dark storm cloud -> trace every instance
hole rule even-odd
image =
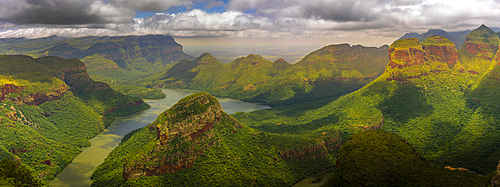
[[[4,0],[0,2],[0,19],[14,23],[33,24],[77,24],[96,23],[127,22],[131,21],[136,12],[131,9],[104,3],[100,1],[92,0]]]
[[[319,19],[330,20],[340,22],[357,21],[364,22],[371,21],[375,20],[379,18],[378,12],[372,8],[379,6],[382,3],[367,1],[352,1],[334,1],[330,2],[326,1],[320,1],[316,3],[310,3],[313,5],[308,5],[304,7],[304,16],[311,17]]]
[[[0,0],[0,20],[8,21],[12,23],[33,24],[76,24],[99,23],[122,23],[131,22],[137,11],[164,11],[173,7],[193,4],[193,1],[179,0]],[[204,0],[195,0],[197,2]]]

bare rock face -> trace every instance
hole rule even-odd
[[[474,55],[487,60],[492,60],[497,50],[500,43],[500,39],[496,33],[485,25],[481,25],[481,26],[470,33],[466,37],[465,44],[467,52]]]
[[[424,51],[417,38],[410,38],[408,39],[402,39],[404,40],[394,42],[394,44],[389,47],[389,57],[390,61],[389,65],[394,69],[402,69],[411,66],[420,65],[424,63]]]
[[[424,41],[422,42],[425,56],[424,54],[425,61],[432,61],[443,62],[449,64],[450,67],[453,67],[457,62],[458,56],[456,48],[454,44],[449,40],[441,36],[432,36],[434,37],[430,37]]]
[[[465,43],[467,51],[471,54],[484,53],[488,53],[492,50],[496,50],[497,48],[497,46],[495,44],[481,43],[470,42],[468,39],[469,38],[466,38]]]
[[[124,164],[124,168],[123,175],[124,179],[136,178],[142,176],[162,175],[168,173],[173,173],[181,170],[190,168],[195,165],[197,156],[203,154],[206,149],[220,142],[220,136],[222,132],[217,132],[216,127],[222,125],[231,127],[234,134],[241,125],[236,120],[222,111],[222,108],[216,99],[208,93],[199,93],[183,99],[166,111],[160,115],[156,121],[150,125],[149,130],[156,130],[156,145],[154,149],[150,151],[150,154],[143,156],[137,160],[129,161]]]
[[[492,179],[490,183],[490,186],[495,186],[500,185],[500,162],[499,160],[499,165],[497,167],[496,172],[495,170],[492,178]]]
[[[0,85],[1,95],[0,102],[5,100],[9,100],[14,102],[19,105],[25,104],[30,105],[39,105],[45,102],[54,100],[58,100],[62,98],[70,88],[67,85],[63,84],[58,88],[54,88],[50,90],[27,94],[24,95],[19,97],[8,98],[7,99],[6,94],[11,93],[20,93],[24,91],[25,87],[26,86],[18,86],[11,84]]]

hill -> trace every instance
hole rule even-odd
[[[19,160],[35,177],[46,181],[54,178],[77,154],[81,152],[80,148],[91,145],[89,139],[95,136],[113,121],[113,117],[127,115],[150,107],[140,99],[126,96],[111,89],[107,84],[90,79],[82,62],[77,59],[64,59],[57,57],[44,57],[35,59],[31,57],[22,55],[0,55],[0,86],[1,93],[0,102],[0,124],[1,128],[0,145],[0,157]]]
[[[346,44],[328,46],[311,53],[295,65],[290,64],[282,59],[271,62],[258,55],[250,55],[239,58],[228,64],[223,64],[208,53],[204,54],[192,61],[182,61],[163,70],[159,73],[141,80],[146,87],[184,88],[202,90],[218,96],[235,98],[247,101],[264,102],[273,105],[278,105],[304,102],[321,99],[334,98],[358,89],[372,80],[382,73],[384,66],[387,62],[387,47],[383,46],[379,48],[358,46],[351,46]]]
[[[336,170],[332,177],[323,186],[338,186],[336,187],[349,186],[353,187],[360,186],[371,186],[375,187],[396,186],[462,186],[466,187],[473,186],[487,186],[491,179],[489,176],[481,176],[454,168],[447,169],[429,164],[409,143],[398,135],[379,130],[355,133],[339,150],[337,156],[337,163]]]
[[[500,86],[498,80],[498,48],[496,42],[499,36],[482,26],[468,34],[465,44],[457,51],[450,40],[439,36],[430,37],[421,42],[412,38],[395,41],[389,48],[390,61],[382,75],[364,87],[352,93],[340,97],[334,101],[321,101],[283,107],[275,107],[269,110],[233,114],[235,118],[242,123],[265,132],[297,135],[314,136],[338,130],[345,140],[356,132],[373,129],[382,129],[396,134],[411,142],[418,152],[434,165],[440,166],[463,167],[484,174],[494,171],[500,158],[498,150],[499,128],[496,89]]]
[[[56,56],[64,58],[77,58],[84,62],[88,69],[88,73],[95,80],[106,82],[116,89],[130,95],[142,98],[163,98],[164,94],[158,89],[146,89],[135,86],[135,80],[157,73],[162,69],[183,59],[194,59],[182,51],[183,47],[175,41],[172,37],[163,35],[147,35],[145,36],[125,36],[69,38],[51,37],[47,38],[27,40],[22,38],[0,41],[0,52],[4,54],[22,54],[29,55],[33,57]]]
[[[208,93],[197,93],[182,99],[169,109],[159,115],[157,119],[151,124],[126,135],[122,142],[94,172],[92,176],[93,181],[92,186],[228,186],[288,186],[313,173],[332,167],[334,159],[329,156],[328,152],[334,152],[340,142],[338,134],[325,135],[321,138],[331,138],[326,144],[322,139],[284,136],[264,133],[241,124],[223,111],[217,100]]]

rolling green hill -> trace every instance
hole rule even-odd
[[[22,55],[0,55],[0,88],[1,92],[0,103],[0,157],[19,160],[35,177],[45,181],[53,179],[75,156],[81,152],[80,148],[90,146],[90,139],[100,132],[113,121],[113,116],[127,115],[150,107],[140,99],[127,96],[113,90],[105,83],[93,81],[87,74],[84,64],[78,59],[64,59],[57,57],[44,57],[35,59],[31,57]]]
[[[334,160],[328,153],[334,153],[341,140],[337,134],[324,135],[323,137],[309,138],[269,134],[253,129],[241,124],[224,112],[216,99],[208,93],[197,93],[182,99],[169,109],[162,113],[158,117],[152,124],[132,132],[125,136],[121,143],[94,172],[92,176],[93,181],[92,186],[290,186],[306,176],[333,166]],[[326,143],[322,138],[331,140]]]
[[[293,65],[281,59],[271,62],[258,55],[250,55],[239,58],[228,64],[222,64],[207,52],[193,61],[182,61],[155,74],[142,80],[144,86],[149,87],[184,88],[202,90],[218,96],[235,98],[247,101],[264,102],[273,105],[300,103],[319,99],[334,98],[358,89],[372,80],[382,73],[387,60],[387,47],[383,46],[379,48],[358,46],[352,46],[345,44],[328,46],[311,53],[299,62]]]
[[[418,152],[434,165],[440,166],[463,167],[484,174],[494,171],[500,159],[499,144],[499,125],[496,90],[500,85],[498,77],[498,48],[496,42],[499,37],[484,25],[470,33],[461,49],[457,51],[451,42],[440,36],[429,37],[421,43],[415,38],[396,40],[389,49],[390,61],[382,75],[364,87],[352,93],[340,97],[334,101],[319,101],[283,107],[275,107],[271,109],[249,113],[237,113],[232,116],[242,123],[265,132],[295,135],[315,136],[339,130],[344,139],[359,131],[375,129],[382,129],[396,134],[411,142]]]

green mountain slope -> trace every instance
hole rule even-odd
[[[308,55],[302,60],[296,64],[292,65],[281,59],[271,62],[258,55],[250,55],[239,58],[228,64],[222,64],[209,54],[204,54],[192,61],[183,61],[156,74],[142,80],[143,85],[149,87],[186,88],[206,91],[218,96],[229,97],[250,101],[264,102],[274,105],[297,103],[328,98],[334,98],[358,89],[372,80],[382,73],[387,60],[387,48],[383,46],[379,48],[358,46],[351,46],[347,44],[327,46]]]
[[[92,186],[256,186],[288,186],[313,173],[332,167],[334,161],[328,152],[333,152],[340,142],[338,134],[327,136],[332,139],[326,145],[323,140],[316,138],[295,137],[269,134],[253,129],[241,124],[224,112],[216,99],[208,93],[197,93],[182,99],[176,104],[164,112],[151,124],[126,135],[123,141],[94,172],[92,176],[93,181]]]
[[[483,174],[493,171],[500,159],[498,150],[499,130],[496,106],[497,71],[498,67],[497,55],[496,34],[491,32],[484,32],[485,25],[470,33],[471,38],[479,35],[484,38],[469,39],[457,52],[452,43],[443,37],[437,36],[428,38],[421,43],[416,38],[399,40],[393,43],[389,49],[390,61],[384,73],[375,80],[359,90],[343,96],[332,102],[315,102],[285,107],[277,107],[264,111],[256,111],[248,114],[238,113],[232,116],[242,123],[263,131],[284,134],[298,134],[312,136],[319,135],[324,132],[340,131],[344,139],[359,131],[373,129],[382,129],[397,134],[412,143],[421,155],[428,159],[430,163],[441,166],[464,167]],[[473,43],[477,39],[484,41],[490,41],[493,43]]]
[[[80,152],[81,147],[90,146],[90,139],[96,135],[112,122],[114,116],[127,115],[150,107],[140,99],[126,96],[111,89],[108,85],[90,79],[82,62],[77,59],[64,59],[57,57],[46,57],[35,59],[29,56],[17,55],[0,55],[0,67],[7,67],[0,70],[0,88],[1,92],[0,103],[0,135],[0,157],[20,160],[35,176],[45,181],[52,179]]]
[[[335,172],[332,177],[323,186],[349,186],[353,187],[358,186],[378,186],[382,187],[389,186],[460,186],[468,187],[473,186],[486,186],[490,182],[491,178],[456,170],[452,171],[444,168],[431,165],[407,142],[398,135],[380,130],[375,130],[371,131],[361,132],[355,134],[339,149],[337,157],[337,167]]]

